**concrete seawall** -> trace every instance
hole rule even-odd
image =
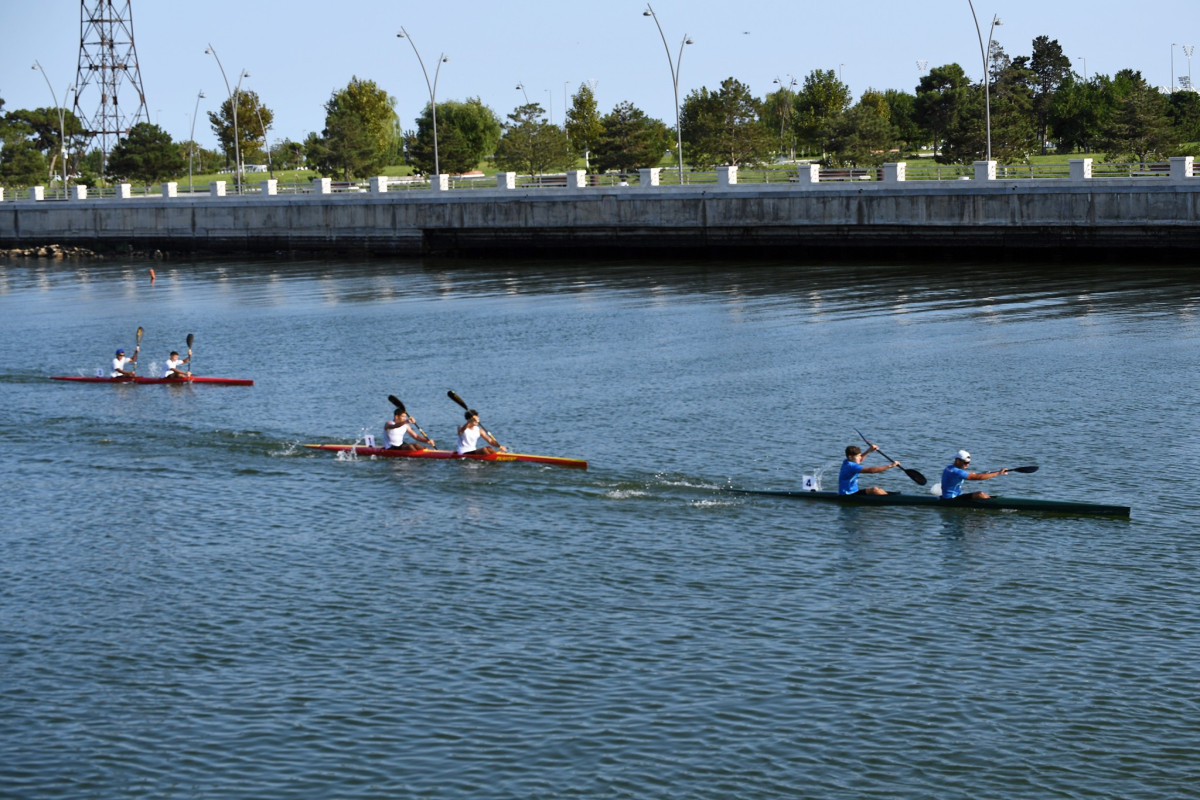
[[[802,185],[797,184],[511,189],[276,195],[147,197],[0,202],[0,248],[29,247],[52,243],[101,249],[127,247],[201,253],[290,251],[398,255],[670,253],[703,252],[754,254],[898,256],[963,255],[985,258],[1035,253],[1058,256],[1138,258],[1150,250],[1185,256],[1200,254],[1200,179],[1147,179],[869,182]]]

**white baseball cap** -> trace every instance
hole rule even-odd
[[[962,460],[966,462],[970,461],[971,457],[969,452],[965,450],[959,450],[956,454],[956,459]]]

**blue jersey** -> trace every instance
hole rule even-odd
[[[841,467],[839,474],[839,494],[844,495],[854,494],[859,491],[858,482],[858,475],[863,470],[863,466],[850,459],[845,459]]]
[[[941,496],[944,499],[950,499],[960,496],[962,489],[962,485],[969,475],[968,471],[951,464],[943,470],[941,485],[942,485]]]

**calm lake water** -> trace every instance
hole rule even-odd
[[[0,796],[18,798],[1194,798],[1200,775],[1200,504],[1190,480],[1200,469],[1200,273],[1195,268],[925,265],[857,267],[722,263],[365,261],[0,262],[0,746]],[[794,490],[808,473],[830,488],[855,427],[931,479],[965,446],[976,469],[1040,465],[978,486],[999,494],[1132,505],[1132,520],[909,508],[853,509],[721,492],[723,486]],[[380,436],[395,393],[439,442],[451,445],[462,411],[445,396],[452,389],[481,411],[483,424],[515,451],[588,458],[589,472],[526,465],[337,458],[299,445]],[[47,380],[105,369],[116,347],[131,350],[143,325],[141,373],[150,374],[193,332],[196,373],[255,379],[254,387],[88,385]],[[891,490],[922,491],[896,469],[869,481]]]

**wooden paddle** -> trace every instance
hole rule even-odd
[[[194,340],[194,334],[190,333],[186,336],[188,372],[190,374],[194,373],[192,362],[192,347]]]
[[[400,411],[406,413],[405,405],[394,395],[389,394],[388,397],[389,401]],[[430,439],[430,438],[415,419],[410,414],[409,420],[426,439]]]
[[[471,410],[470,406],[463,401],[457,394],[451,390],[447,392],[447,396],[453,401],[465,410]],[[495,441],[495,437],[491,435],[489,431],[480,424],[480,429],[486,434]]]
[[[904,473],[917,484],[923,486],[927,484],[927,480],[925,476],[917,470],[900,466]],[[872,443],[856,428],[853,428],[870,447]],[[880,450],[876,450],[886,459],[890,461],[895,461]]]

